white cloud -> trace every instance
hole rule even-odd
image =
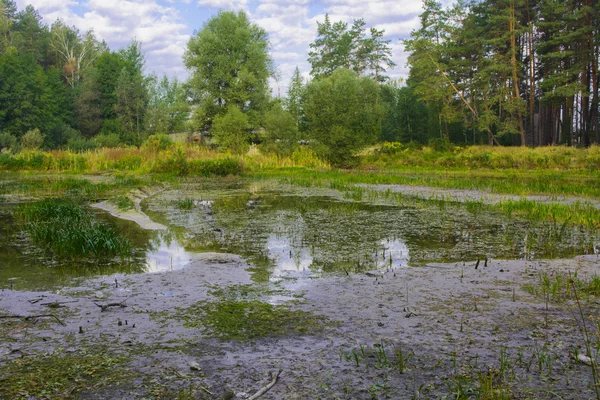
[[[353,19],[363,18],[369,27],[385,30],[385,38],[391,41],[393,59],[397,66],[387,74],[395,78],[405,76],[408,72],[405,66],[407,56],[399,39],[408,37],[411,31],[419,27],[418,15],[422,10],[420,1],[408,0],[233,0],[16,0],[20,10],[30,3],[43,15],[45,23],[51,24],[57,17],[69,25],[74,25],[83,32],[92,28],[97,37],[106,41],[112,49],[118,49],[134,38],[142,42],[147,61],[147,72],[176,74],[183,78],[187,75],[181,59],[192,29],[200,25],[204,19],[193,21],[194,26],[186,26],[182,9],[192,9],[204,18],[216,9],[245,10],[252,21],[264,28],[268,32],[273,58],[279,73],[279,83],[283,93],[297,65],[306,77],[311,69],[307,61],[309,45],[316,37],[317,21],[323,21],[325,12],[329,14],[332,21],[340,20],[351,23]],[[277,83],[273,80],[272,86],[277,92]]]

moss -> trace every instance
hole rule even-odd
[[[317,316],[301,310],[292,310],[288,305],[274,305],[258,300],[242,300],[224,299],[217,301],[200,301],[188,308],[178,310],[175,315],[176,318],[184,321],[184,326],[194,328],[200,328],[208,335],[227,340],[238,340],[242,341],[264,337],[290,335],[298,334],[303,335],[314,334],[322,331],[325,326],[329,324],[329,320],[325,317]]]
[[[113,356],[102,351],[98,351],[93,354],[85,352],[66,354],[62,351],[57,351],[47,356],[36,356],[17,359],[3,365],[0,375],[0,393],[10,399],[29,398],[71,398],[80,390],[111,385],[118,381],[125,381],[128,377],[120,366],[125,361],[125,356]]]

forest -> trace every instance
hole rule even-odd
[[[307,52],[311,78],[306,81],[297,67],[284,98],[272,97],[268,82],[278,74],[270,54],[268,34],[243,12],[222,11],[209,20],[190,40],[183,60],[190,73],[186,81],[166,76],[147,75],[142,43],[133,39],[127,47],[113,51],[91,31],[82,33],[58,20],[47,26],[33,6],[18,10],[13,0],[0,0],[0,148],[3,152],[24,149],[68,149],[75,152],[99,148],[141,145],[148,136],[179,132],[210,137],[211,147],[242,154],[254,143],[267,153],[290,154],[300,143],[310,145],[320,156],[335,165],[352,165],[359,150],[366,146],[386,142],[437,146],[481,144],[534,146],[565,145],[581,147],[600,142],[599,111],[600,6],[591,0],[460,0],[445,8],[434,0],[424,0],[420,27],[404,41],[410,72],[406,79],[392,80],[385,73],[395,65],[384,31],[368,26],[368,22],[358,18],[351,23],[330,20],[328,15],[317,24],[316,37]]]

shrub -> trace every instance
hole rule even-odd
[[[174,143],[170,136],[163,134],[156,134],[148,137],[143,146],[146,149],[153,152],[157,152],[166,150],[172,147]]]
[[[384,142],[377,152],[380,154],[396,154],[404,150],[405,148],[402,143],[398,142]]]
[[[121,146],[121,141],[119,135],[115,133],[111,133],[109,134],[102,134],[95,137],[94,141],[97,147],[104,148],[115,148]]]
[[[0,151],[2,151],[6,149],[11,150],[12,150],[16,147],[17,143],[17,138],[13,135],[8,132],[0,132]]]
[[[432,149],[437,152],[448,152],[452,150],[453,148],[453,144],[446,138],[433,138],[429,140],[428,145]]]
[[[213,135],[218,144],[221,149],[228,150],[238,154],[248,151],[249,147],[248,134],[249,124],[247,116],[235,105],[229,106],[225,115],[216,117],[213,124]]]
[[[188,173],[192,175],[208,176],[213,175],[219,176],[236,175],[241,173],[243,169],[241,161],[235,158],[229,157],[224,158],[195,160],[190,160],[188,163]]]
[[[96,148],[96,144],[93,140],[89,140],[80,135],[75,135],[67,141],[67,148],[74,152],[82,152],[95,149]]]
[[[27,131],[22,137],[21,140],[21,144],[22,148],[29,150],[35,150],[40,148],[44,142],[44,137],[38,128]]]

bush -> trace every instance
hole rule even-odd
[[[218,176],[236,175],[242,173],[243,167],[241,161],[235,158],[227,157],[226,158],[195,160],[190,160],[188,163],[188,173],[192,175],[209,176],[213,175]]]
[[[168,149],[173,146],[174,143],[170,136],[163,134],[156,134],[148,137],[147,141],[143,145],[144,148],[150,151],[155,152],[163,151]]]
[[[35,128],[26,132],[21,139],[21,145],[23,149],[31,150],[35,150],[40,148],[44,142],[44,137],[41,133],[39,129]]]
[[[0,132],[0,151],[4,151],[6,149],[10,150],[14,150],[17,144],[17,138],[13,135],[8,132]]]
[[[76,135],[78,136],[74,136],[67,141],[67,148],[74,152],[82,152],[90,150],[96,148],[96,144],[93,140],[89,140],[80,135]]]
[[[384,142],[377,152],[380,154],[396,154],[404,150],[405,148],[403,144],[399,142]]]
[[[248,134],[249,124],[247,116],[235,105],[229,106],[225,115],[216,117],[213,124],[213,135],[220,148],[225,150],[229,150],[235,153],[240,154],[247,152],[249,148]]]
[[[437,152],[448,152],[452,150],[453,150],[453,144],[446,138],[433,138],[429,140],[428,145],[432,149]]]
[[[94,141],[97,147],[104,148],[113,148],[120,147],[121,141],[119,135],[115,133],[111,133],[109,134],[102,134],[95,137]]]

